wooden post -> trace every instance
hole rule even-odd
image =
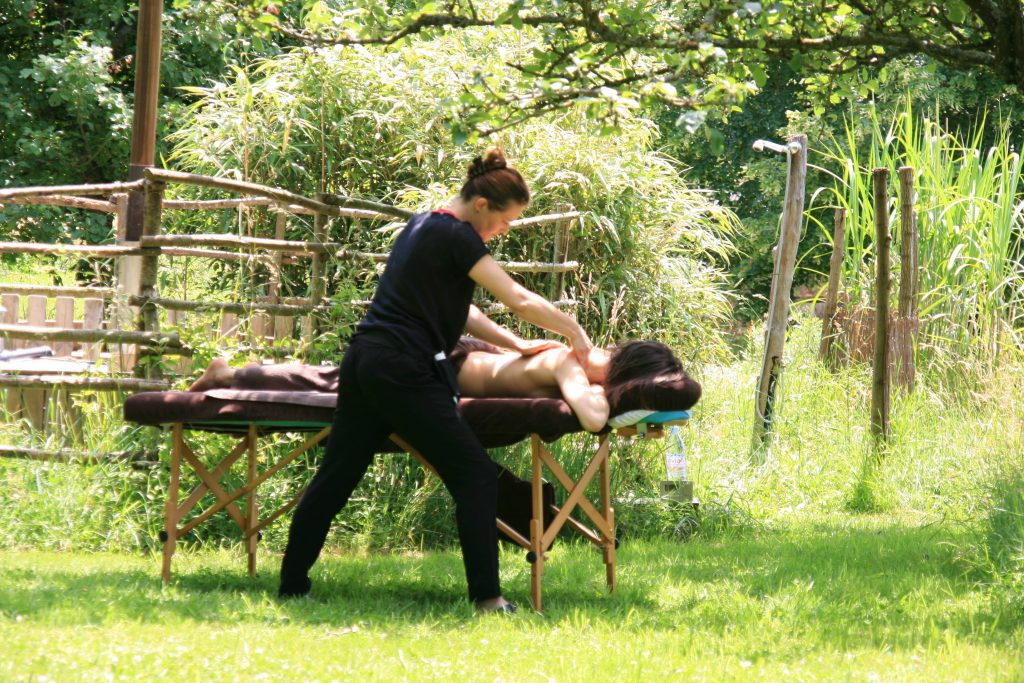
[[[897,377],[899,384],[911,392],[914,388],[916,372],[916,340],[918,325],[918,298],[919,276],[917,218],[914,207],[915,199],[914,181],[915,173],[913,167],[901,167],[898,171],[900,186],[901,253],[900,283],[897,324],[900,334],[899,355],[900,365]]]
[[[169,583],[171,575],[171,564],[175,549],[177,538],[179,517],[178,504],[182,455],[185,447],[183,439],[183,425],[175,422],[172,426],[172,438],[170,480],[167,498],[165,503],[163,545],[162,579],[165,584]]]
[[[836,324],[836,316],[838,304],[838,294],[841,282],[842,263],[845,252],[846,210],[842,208],[836,208],[834,215],[834,236],[822,326],[822,333],[819,351],[819,358],[823,362],[834,368],[836,364],[832,349],[838,330]]]
[[[0,306],[3,310],[0,320],[4,325],[17,325],[20,314],[20,295],[15,293],[3,293],[0,297]],[[16,388],[10,388],[3,391],[4,404],[7,412],[14,416],[20,409],[20,391]],[[21,342],[14,338],[5,337],[5,350],[14,350],[20,348]]]
[[[292,316],[285,316],[275,315],[273,319],[273,336],[275,342],[282,342],[292,337],[292,331],[294,319]]]
[[[102,324],[103,314],[103,300],[99,298],[86,298],[84,302],[83,329],[88,330],[99,330]],[[82,354],[83,360],[90,361],[95,361],[99,359],[100,344],[95,342],[83,343],[82,350]]]
[[[887,441],[890,433],[890,376],[888,357],[889,335],[890,245],[891,241],[888,208],[888,169],[878,167],[872,172],[874,205],[874,214],[876,237],[875,337],[872,382],[871,421],[871,432],[876,441]]]
[[[315,306],[321,305],[325,293],[324,278],[324,254],[318,252],[313,254],[310,278],[310,305]],[[319,212],[314,217],[314,243],[326,243],[327,226],[329,218],[327,214]],[[304,341],[309,342],[316,333],[317,327],[315,319],[315,314],[311,313],[303,326]],[[322,202],[327,195],[323,193],[318,193],[314,196],[317,201]]]
[[[544,567],[544,555],[542,542],[544,527],[542,462],[540,454],[541,445],[538,435],[534,434],[531,437],[532,467],[531,487],[532,501],[532,510],[530,528],[530,535],[531,551],[533,558],[531,565],[531,595],[534,608],[538,613],[542,611],[542,600],[541,589]]]
[[[258,433],[256,424],[250,424],[246,435],[247,453],[247,475],[246,484],[252,487],[246,497],[246,513],[244,531],[244,539],[247,548],[248,572],[251,577],[256,575],[256,556],[259,534],[256,530],[259,523],[257,495],[257,457],[257,441]]]
[[[268,288],[269,303],[280,303],[282,276],[283,253],[275,252],[272,258]],[[281,209],[276,215],[274,239],[281,241],[285,239],[288,215]],[[283,331],[277,328],[291,326],[284,322],[276,315],[271,322],[272,327],[271,334],[275,340],[283,337]]]
[[[552,263],[561,264],[568,260],[569,246],[572,225],[575,219],[570,218],[556,224]],[[552,274],[548,300],[553,301],[561,299],[564,288],[564,272],[555,270]],[[567,213],[574,210],[571,206],[558,206],[559,213]]]
[[[46,388],[23,388],[21,392],[21,406],[25,415],[34,429],[40,432],[47,432],[46,411],[48,392]],[[28,295],[27,326],[40,328],[45,327],[48,298],[43,295]]]
[[[146,168],[154,165],[155,156],[160,74],[163,0],[140,0],[137,27],[135,62],[135,91],[129,173],[130,180],[141,179]],[[135,241],[144,233],[144,197],[137,191],[132,191],[128,208],[129,221],[126,230],[126,240]]]
[[[227,311],[223,311],[220,320],[220,336],[223,337],[238,336],[238,315],[235,313]]]
[[[116,291],[107,313],[111,326],[117,329],[130,329],[138,315],[138,308],[127,305],[127,298],[140,293],[141,256],[135,255],[117,256],[116,263]],[[127,237],[129,206],[129,195],[121,193],[110,196],[115,208],[114,224],[117,246],[138,247],[138,240],[129,241]],[[117,372],[130,370],[134,364],[135,354],[132,347],[119,345],[116,350],[111,349],[110,360],[112,370]],[[99,348],[97,344],[96,351],[98,358]]]
[[[781,224],[781,234],[775,258],[775,269],[770,297],[763,363],[756,396],[756,416],[754,432],[754,454],[759,453],[771,424],[776,385],[781,377],[785,336],[789,318],[790,295],[798,245],[800,240],[804,204],[807,161],[807,139],[805,135],[797,135],[790,139],[790,145],[781,149],[788,155],[788,170],[784,209]]]
[[[55,298],[55,327],[65,329],[74,329],[74,310],[75,302],[73,298],[65,296],[59,296]],[[73,346],[71,342],[62,341],[60,342],[55,342],[53,346],[54,355],[60,357],[71,357]]]
[[[20,305],[21,297],[16,293],[5,293],[0,296],[0,307],[4,308],[2,319],[3,324],[10,325],[17,325],[20,314]],[[5,339],[5,346],[7,350],[13,350],[21,348],[22,344],[17,339],[11,338]]]
[[[161,230],[163,197],[165,185],[158,181],[147,180],[144,189],[142,237],[158,236]],[[141,257],[140,272],[140,296],[156,298],[157,294],[157,284],[160,248],[149,247],[144,250],[146,254]],[[152,353],[148,351],[143,354],[139,354],[134,373],[137,377],[155,379],[161,376],[159,362],[161,357],[159,352]],[[152,301],[140,306],[138,318],[138,330],[150,332],[159,332],[159,324],[158,309]]]
[[[116,262],[117,287],[127,295],[134,295],[139,293],[139,278],[141,262],[141,256],[130,255],[117,257]],[[115,206],[114,225],[117,245],[134,247],[138,246],[138,241],[130,241],[126,239],[129,204],[129,198],[127,194],[117,194],[110,197]]]

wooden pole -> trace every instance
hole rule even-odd
[[[242,237],[232,234],[195,234],[191,235],[170,235],[146,236],[141,239],[140,243],[142,247],[165,246],[218,247],[241,248],[302,255],[333,253],[343,248],[342,243],[326,243],[282,240],[252,237]],[[377,254],[362,252],[353,252],[353,255],[362,255],[373,259]],[[386,260],[386,254],[380,255]]]
[[[120,293],[128,295],[135,295],[139,294],[140,281],[141,257],[136,254],[119,256],[116,262],[117,289]],[[126,239],[128,227],[130,198],[128,194],[118,194],[110,197],[116,208],[115,215],[115,241],[118,246],[135,249],[139,247],[138,240],[130,241]]]
[[[108,245],[91,245],[43,243],[8,242],[0,242],[0,253],[42,254],[51,255],[75,255],[83,257],[108,258],[140,253],[135,249],[126,246]]]
[[[6,324],[0,324],[0,335],[14,339],[38,341],[46,341],[87,343],[92,342],[121,343],[165,347],[169,350],[191,353],[191,351],[181,345],[180,337],[174,332],[165,333],[142,331],[86,329],[63,329],[50,327],[42,324]]]
[[[132,296],[127,299],[132,306],[139,306],[149,303],[156,305],[164,309],[175,311],[215,311],[228,312],[236,315],[264,313],[275,315],[304,315],[316,312],[328,313],[329,307],[314,307],[310,305],[274,304],[264,301],[265,296],[252,302],[227,302],[195,301],[157,297],[153,298],[138,296]],[[350,302],[353,306],[358,302]]]
[[[129,173],[129,180],[143,179],[145,169],[154,165],[155,154],[161,55],[161,31],[163,0],[140,0],[137,25],[135,65],[135,91]],[[129,199],[128,220],[125,239],[129,241],[137,241],[144,232],[143,221],[144,196],[142,192],[132,191]]]
[[[320,253],[315,253],[312,258],[310,278],[310,302],[314,307],[322,304],[325,293],[324,276],[324,256]],[[326,242],[328,219],[328,215],[321,213],[317,213],[314,218],[314,241],[321,243]],[[308,342],[316,333],[315,317],[311,315],[302,321],[303,339]],[[318,193],[314,196],[318,202],[322,202],[327,195],[323,193]]]
[[[549,214],[545,215],[519,219],[511,222],[509,226],[513,229],[517,229],[555,223],[561,223],[562,221],[579,219],[581,215],[578,211],[574,210],[556,214]]]
[[[835,367],[835,360],[833,356],[832,349],[837,332],[836,325],[836,316],[838,304],[838,294],[841,283],[842,262],[845,251],[846,213],[845,208],[836,208],[834,215],[834,235],[828,283],[826,294],[819,354],[820,360],[831,367]]]
[[[282,189],[250,182],[180,172],[152,167],[145,170],[145,177],[153,180],[207,187],[246,194],[272,198],[283,204],[294,204],[318,213],[332,215],[339,214],[335,207],[365,209],[394,217],[407,219],[413,215],[412,211],[373,201],[317,193],[324,201],[314,200]]]
[[[115,289],[106,287],[53,286],[46,286],[12,283],[0,283],[0,293],[15,293],[23,295],[32,294],[40,294],[46,296],[65,296],[75,298],[98,298],[107,299],[115,294]]]
[[[89,464],[119,461],[131,463],[134,468],[148,468],[159,464],[157,460],[147,459],[156,457],[156,453],[121,451],[106,453],[98,453],[65,449],[49,450],[0,445],[0,457],[82,464]]]
[[[900,285],[898,304],[898,314],[902,317],[908,317],[914,313],[917,280],[916,227],[916,215],[914,209],[914,169],[910,167],[901,167],[898,171],[900,187],[901,249],[901,262]]]
[[[4,293],[0,295],[0,327],[5,327],[9,329],[15,329],[19,327],[18,323],[20,315],[21,297],[17,294]],[[0,331],[0,340],[4,340],[4,350],[15,350],[21,348],[21,343]]]
[[[889,336],[890,246],[891,241],[888,208],[888,169],[876,168],[872,173],[873,187],[876,252],[875,323],[874,357],[873,361],[871,415],[871,432],[876,441],[887,441],[890,434],[890,384],[888,354]]]
[[[788,156],[788,168],[785,201],[781,224],[781,234],[775,258],[775,270],[770,297],[763,363],[756,396],[756,415],[754,433],[754,454],[758,453],[770,429],[776,385],[781,376],[783,365],[783,349],[789,317],[790,296],[797,251],[800,239],[804,205],[807,162],[807,139],[805,135],[797,135],[790,139],[789,145],[781,148]]]
[[[900,366],[898,376],[899,383],[909,391],[913,390],[916,378],[916,340],[918,324],[918,306],[917,302],[919,279],[917,216],[914,208],[915,196],[914,184],[915,174],[913,167],[901,167],[898,171],[900,188],[901,252],[900,285],[898,305],[898,322],[900,333]]]
[[[147,181],[144,192],[142,235],[147,237],[159,235],[161,228],[163,195],[165,187],[162,182]],[[139,280],[139,295],[153,299],[157,297],[157,284],[160,248],[147,248],[141,258]],[[159,333],[158,307],[151,301],[139,307],[138,330],[154,333]],[[136,362],[134,372],[137,377],[155,379],[160,378],[159,355],[146,354],[140,356]]]
[[[283,254],[277,253],[273,256],[270,266],[270,276],[268,286],[268,295],[270,303],[276,304],[280,303],[282,278]],[[285,331],[290,335],[292,319],[290,317],[274,316],[271,323],[271,333],[275,340],[283,340],[286,336]],[[279,241],[285,241],[288,216],[284,211],[276,213],[274,240]]]
[[[59,206],[89,210],[108,213],[112,213],[116,210],[113,204],[105,200],[99,200],[73,196],[61,195],[53,195],[51,196],[32,196],[16,197],[8,202],[17,204]]]
[[[553,251],[552,266],[557,267],[568,263],[569,243],[572,228],[575,218],[569,218],[562,222],[558,223],[556,227]],[[553,300],[560,298],[564,287],[564,271],[551,269],[552,274],[548,299]],[[568,207],[560,207],[560,212],[564,215],[571,215],[576,212],[569,211]]]
[[[129,392],[134,391],[160,391],[170,389],[170,385],[167,381],[159,380],[147,380],[131,378],[103,377],[58,374],[56,375],[0,375],[0,387],[20,387],[51,388],[58,386],[74,391],[105,391],[116,390]]]
[[[270,265],[270,276],[268,286],[268,294],[271,303],[279,303],[279,299],[281,292],[283,254],[277,251],[272,258]],[[284,242],[285,238],[288,215],[283,212],[278,212],[275,218],[275,231],[274,238],[275,242]]]
[[[18,204],[19,198],[41,196],[68,195],[103,195],[140,189],[143,185],[142,180],[137,181],[94,184],[88,184],[53,186],[35,186],[0,189],[0,205],[11,199]]]

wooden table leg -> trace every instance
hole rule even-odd
[[[606,568],[606,577],[610,592],[615,591],[615,566],[616,558],[614,516],[614,511],[611,505],[610,483],[609,452],[608,436],[606,435],[601,438],[598,455],[601,459],[600,478],[601,514],[607,522],[609,533],[603,535],[603,557]]]
[[[532,558],[531,575],[531,592],[534,609],[539,613],[542,608],[541,586],[544,566],[544,555],[542,542],[544,531],[542,465],[540,453],[541,444],[538,436],[534,433],[531,437],[532,467],[532,513],[530,529],[530,538]]]
[[[256,550],[259,537],[255,527],[259,524],[257,502],[257,487],[254,486],[247,496],[247,506],[246,525],[243,532],[247,547],[249,576],[254,576],[256,572]],[[257,429],[255,425],[250,424],[247,435],[248,460],[247,487],[255,482],[257,475]]]
[[[178,498],[183,442],[183,426],[180,422],[172,425],[172,438],[171,461],[170,483],[167,500],[165,506],[165,520],[164,525],[162,578],[165,584],[170,581],[172,558],[175,550],[178,522]]]

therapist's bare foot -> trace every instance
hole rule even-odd
[[[478,613],[515,613],[518,609],[516,605],[508,601],[503,596],[498,597],[486,600],[476,601],[475,608]]]
[[[189,387],[189,391],[200,392],[218,388],[230,388],[232,382],[234,377],[234,371],[223,358],[213,358],[202,375]]]

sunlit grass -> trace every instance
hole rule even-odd
[[[241,551],[183,554],[170,587],[160,585],[157,557],[24,552],[0,554],[0,631],[6,646],[0,669],[4,680],[28,680],[43,673],[53,680],[140,679],[262,680],[432,679],[503,680],[628,680],[778,678],[914,680],[1014,680],[1024,673],[1018,653],[1024,642],[1021,613],[1011,614],[978,583],[960,573],[953,556],[960,538],[946,530],[909,526],[880,518],[845,514],[725,541],[642,541],[621,547],[619,592],[606,595],[599,556],[588,547],[564,544],[552,553],[546,578],[544,616],[527,611],[510,618],[477,618],[463,598],[462,563],[455,553],[327,555],[314,570],[315,587],[310,599],[281,603],[274,596],[277,556],[262,556],[263,566],[254,580],[244,575]],[[529,572],[520,552],[503,554],[503,583],[508,596],[526,603]]]
[[[163,679],[415,680],[583,680],[742,679],[1020,680],[1024,642],[1019,494],[1011,489],[1020,473],[1023,374],[1008,368],[969,398],[951,396],[924,379],[912,396],[895,395],[892,444],[877,458],[867,433],[868,371],[854,367],[833,376],[812,360],[819,326],[804,320],[792,328],[771,449],[763,465],[751,465],[752,388],[757,352],[732,366],[706,369],[700,378],[707,389],[689,432],[691,467],[702,504],[700,520],[688,543],[674,532],[684,512],[635,499],[651,498],[662,474],[661,442],[618,444],[613,454],[617,517],[622,527],[617,593],[607,595],[599,554],[566,538],[551,553],[544,580],[545,615],[525,610],[511,619],[476,619],[465,600],[461,560],[452,549],[450,502],[438,485],[397,456],[383,457],[335,525],[309,600],[281,603],[273,595],[286,520],[265,530],[256,578],[247,577],[236,530],[225,517],[181,545],[170,586],[160,584],[158,542],[166,470],[11,462],[0,463],[0,593],[1,679],[22,680]],[[501,555],[505,593],[525,607],[529,601],[529,567],[519,550]],[[582,467],[589,441],[565,439],[556,452],[573,472]],[[271,501],[293,491],[307,473],[294,472],[266,492]],[[523,471],[521,448],[495,454]],[[127,432],[125,443],[148,433],[151,447],[160,443],[155,432]],[[209,437],[204,443],[217,453],[224,437]]]

